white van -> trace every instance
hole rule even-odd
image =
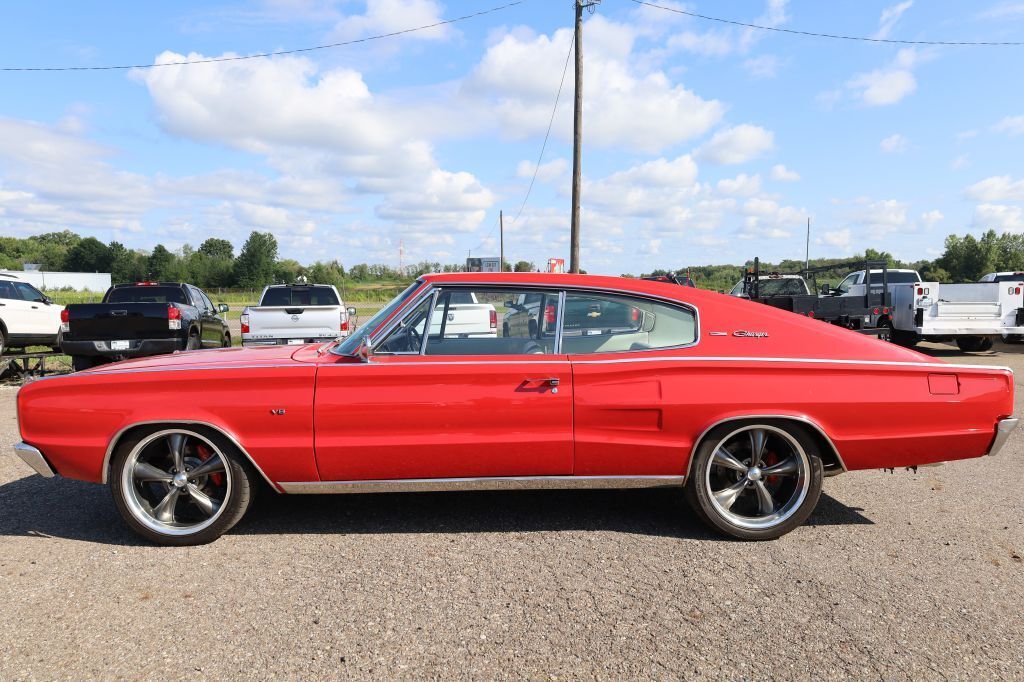
[[[61,313],[64,307],[55,304],[44,294],[28,282],[14,275],[0,273],[0,353],[9,348],[24,348],[37,345],[58,348],[61,329]]]

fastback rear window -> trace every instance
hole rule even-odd
[[[119,288],[111,290],[107,299],[106,303],[176,303],[188,305],[189,303],[186,299],[185,293],[181,288],[160,286],[136,286]]]
[[[340,304],[338,298],[330,287],[316,286],[303,287],[297,286],[295,287],[276,287],[268,289],[261,302],[261,306],[331,306]]]

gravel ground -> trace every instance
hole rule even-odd
[[[43,480],[12,456],[0,456],[0,680],[41,678],[494,677],[642,677],[935,679],[948,677],[1020,678],[1024,659],[1024,505],[1019,474],[1024,464],[1024,436],[1018,431],[999,456],[908,472],[863,472],[827,479],[823,499],[808,525],[778,541],[754,544],[725,541],[706,532],[673,491],[565,491],[267,498],[230,535],[201,548],[169,549],[140,544],[117,517],[105,487],[66,480]],[[958,361],[1011,365],[1024,378],[1024,347],[999,346],[995,352],[968,356],[934,345],[929,352]],[[0,448],[17,441],[13,389],[0,389]]]

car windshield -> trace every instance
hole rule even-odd
[[[188,305],[184,290],[178,287],[162,286],[143,286],[117,288],[110,291],[106,300],[107,303],[176,303]]]
[[[417,280],[374,315],[365,323],[361,325],[357,331],[330,351],[338,355],[355,355],[364,338],[407,301],[413,293],[421,287],[424,282]]]
[[[293,287],[269,287],[260,302],[260,306],[322,305],[340,305],[333,289],[329,287],[308,286],[297,286]]]

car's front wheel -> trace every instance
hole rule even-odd
[[[793,424],[778,422],[732,422],[714,429],[704,438],[694,456],[685,492],[692,508],[708,524],[725,535],[744,540],[766,540],[780,537],[803,523],[813,511],[820,496],[823,477],[823,466],[814,441],[803,428]]]
[[[181,426],[168,426],[136,435],[119,446],[112,460],[109,478],[115,506],[132,530],[153,543],[178,546],[205,544],[218,538],[238,522],[249,507],[256,481],[251,465],[222,437],[206,429]]]

